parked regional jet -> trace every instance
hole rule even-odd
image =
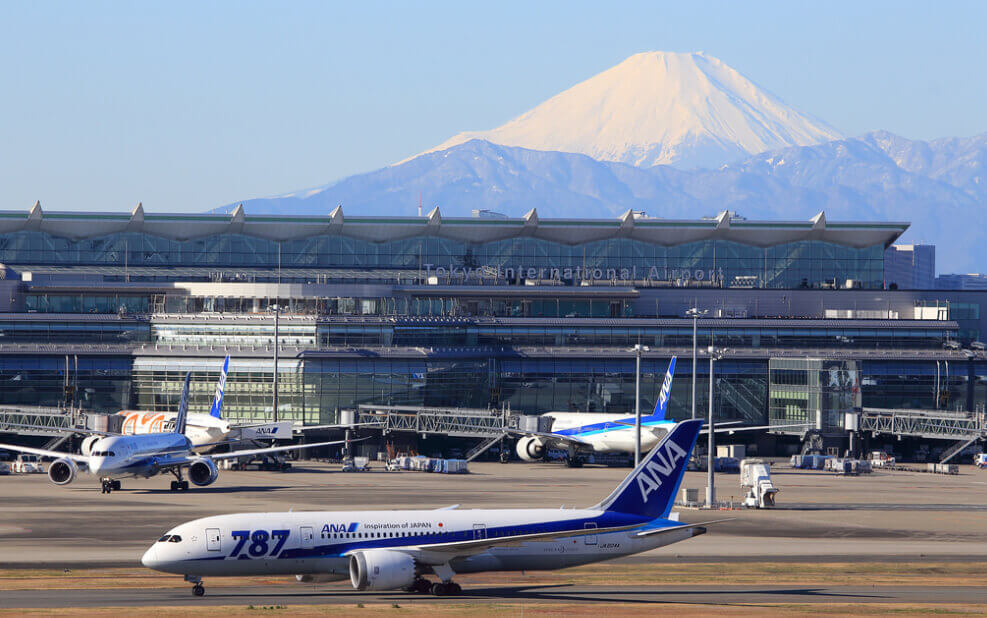
[[[547,412],[540,417],[552,419],[550,432],[520,430],[511,431],[522,436],[516,443],[516,452],[522,460],[531,462],[543,459],[549,449],[568,449],[567,464],[574,467],[581,466],[586,453],[634,453],[636,449],[636,417],[623,414],[564,412]],[[641,417],[641,451],[645,452],[651,449],[676,423],[665,418],[677,357],[672,357],[670,361],[654,411],[649,415]],[[749,426],[735,427],[736,422],[728,422],[729,427],[714,428],[714,433],[745,431],[804,425]]]
[[[154,570],[184,575],[198,597],[204,594],[202,576],[314,574],[339,580],[349,579],[356,590],[403,590],[439,595],[460,593],[460,586],[451,580],[458,573],[517,570],[550,570],[613,559],[654,549],[705,533],[704,524],[681,524],[669,513],[703,421],[694,420],[678,423],[603,502],[585,509],[542,509],[458,510],[454,507],[434,510],[398,511],[249,513],[214,516],[191,521],[172,528],[145,552],[141,563]],[[430,573],[441,578],[434,584],[422,576]]]
[[[121,489],[120,477],[150,477],[162,473],[171,473],[177,479],[171,482],[171,490],[188,490],[189,484],[183,477],[183,468],[188,468],[188,479],[197,486],[211,485],[218,477],[217,460],[339,444],[344,441],[326,442],[244,450],[212,455],[201,455],[194,452],[194,446],[185,434],[190,380],[191,372],[186,375],[178,413],[173,431],[135,435],[93,437],[87,454],[74,454],[0,443],[0,448],[56,458],[49,468],[49,477],[54,484],[65,485],[74,480],[81,463],[90,473],[101,475],[103,493]]]

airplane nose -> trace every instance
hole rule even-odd
[[[155,546],[151,546],[143,555],[141,559],[142,566],[153,569],[161,563],[157,558],[157,551]]]

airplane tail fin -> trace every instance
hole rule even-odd
[[[213,402],[210,411],[210,415],[218,419],[222,418],[221,414],[223,399],[228,372],[230,357],[228,354],[225,359],[222,371],[217,385]]]
[[[678,423],[605,500],[592,508],[644,516],[654,519],[668,517],[700,431],[704,421],[697,419]]]
[[[184,384],[177,415],[175,421],[175,428],[174,432],[180,434],[185,434],[187,422],[187,413],[191,372],[187,372],[185,377]]]
[[[651,421],[660,421],[665,419],[675,367],[676,358],[674,355],[670,361],[654,411],[646,420]]]

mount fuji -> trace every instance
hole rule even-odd
[[[701,167],[711,168],[769,150],[815,144],[843,137],[833,128],[794,109],[718,59],[703,53],[648,52],[634,55],[619,64],[564,91],[492,131],[463,132],[426,152],[441,151],[473,139],[536,150],[580,153],[602,161],[621,162],[641,167],[668,164],[685,169]]]

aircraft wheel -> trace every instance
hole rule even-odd
[[[106,494],[106,493],[110,493],[110,485],[105,481],[103,481],[101,485],[102,485],[101,489],[101,493]]]
[[[419,594],[427,594],[431,591],[432,583],[426,579],[423,578],[416,581],[414,585],[415,590],[414,591]]]
[[[193,595],[198,596],[200,597],[204,595],[205,589],[204,591],[204,586],[201,584],[197,584],[192,588]]]
[[[461,586],[457,583],[453,582],[449,584],[450,591],[449,589],[449,594],[456,596],[461,594],[462,590]]]
[[[112,488],[114,490],[120,491],[118,490],[120,490],[122,486],[121,481],[117,480],[115,480],[111,482]]]
[[[171,483],[170,487],[171,491],[177,491],[178,489],[178,482],[176,481],[171,481]]]
[[[431,588],[431,594],[434,596],[445,596],[448,592],[447,584],[441,583],[434,583]]]
[[[182,481],[179,483],[180,489],[181,490],[186,492],[189,488],[189,482],[187,481]]]

